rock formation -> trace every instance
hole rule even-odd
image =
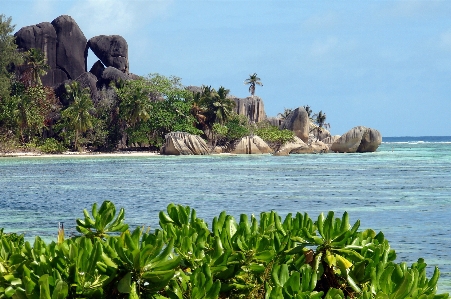
[[[320,129],[322,130],[320,132],[318,127],[315,128],[309,132],[309,135],[312,136],[312,141],[316,141],[317,140],[322,141],[327,138],[331,136],[330,132],[324,128]]]
[[[294,141],[283,144],[274,154],[276,156],[285,156],[289,155],[292,151],[297,150],[308,149],[308,145],[302,141],[299,137],[295,136],[294,139]]]
[[[87,55],[86,46],[87,40],[83,33],[73,18],[67,15],[63,15],[53,20],[51,24],[54,26],[57,36],[56,59],[57,67],[67,74],[67,79],[74,79],[76,78],[86,71],[86,63]]]
[[[303,107],[298,107],[291,112],[285,119],[279,129],[285,129],[293,131],[295,135],[305,142],[308,142],[309,136],[309,125],[310,121],[308,115],[306,111]]]
[[[205,141],[199,136],[183,132],[171,132],[165,136],[165,142],[160,151],[161,154],[166,155],[205,155],[209,154],[209,150],[207,145]]]
[[[128,75],[113,67],[107,67],[102,73],[100,80],[102,85],[109,86],[110,82],[112,81],[117,82],[121,80],[128,80],[129,76]]]
[[[24,27],[15,33],[16,41],[19,50],[26,51],[32,48],[40,49],[43,53],[50,68],[47,74],[41,78],[44,85],[49,86],[53,86],[58,85],[68,79],[75,79],[86,71],[86,39],[76,22],[70,16],[64,15],[57,18],[50,23],[46,22]]]
[[[273,152],[273,151],[266,142],[261,139],[260,137],[256,136],[246,136],[241,139],[235,143],[232,147],[231,153],[236,154],[268,154]]]
[[[101,61],[106,67],[113,67],[127,74],[129,70],[128,55],[128,45],[126,41],[122,36],[116,35],[101,35],[93,37],[89,40],[87,45]]]
[[[359,153],[368,152],[375,152],[382,141],[382,137],[379,131],[369,128],[362,126],[358,126],[353,128],[339,138],[331,145],[330,149],[335,152],[350,153],[361,152]]]
[[[235,103],[235,112],[238,114],[247,116],[250,122],[254,122],[256,123],[265,120],[266,118],[263,101],[260,97],[256,96],[250,96],[252,97],[241,98],[231,97]]]

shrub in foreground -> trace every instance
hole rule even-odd
[[[275,211],[261,213],[259,219],[253,216],[241,215],[239,221],[223,212],[213,219],[211,228],[201,219],[197,218],[196,211],[186,206],[170,204],[165,211],[159,213],[160,227],[154,231],[138,227],[131,231],[124,222],[125,213],[122,208],[116,217],[116,209],[113,203],[106,201],[99,207],[94,203],[90,214],[85,208],[83,219],[77,219],[77,229],[81,235],[64,240],[47,244],[37,236],[33,244],[24,241],[22,236],[0,232],[0,298],[179,298],[341,298],[448,298],[448,294],[436,294],[440,271],[436,268],[431,278],[426,278],[426,264],[422,258],[410,266],[395,262],[396,255],[381,231],[377,233],[370,229],[359,231],[359,220],[351,226],[347,212],[337,219],[331,211],[325,216],[321,213],[315,221],[305,213],[288,214],[283,220]]]

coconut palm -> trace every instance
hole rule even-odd
[[[85,132],[93,127],[92,122],[94,118],[90,112],[94,109],[92,101],[90,95],[89,89],[81,89],[78,83],[75,81],[70,84],[66,84],[65,86],[68,97],[72,100],[72,102],[67,109],[62,112],[62,116],[67,122],[68,127],[75,131],[75,136],[74,145],[77,150],[79,147],[79,135]]]
[[[322,109],[321,111],[313,115],[313,119],[316,126],[317,132],[317,139],[319,139],[319,135],[322,131],[324,127],[324,129],[328,129],[330,128],[330,124],[325,122],[327,117],[326,118],[326,114],[322,112]]]
[[[281,120],[285,120],[291,113],[294,110],[289,108],[284,108],[284,112],[282,113],[278,113],[278,115],[277,115]]]
[[[253,97],[255,93],[256,84],[257,85],[263,86],[262,82],[259,80],[261,80],[257,75],[257,73],[252,74],[254,75],[249,75],[249,78],[244,81],[244,84],[249,85],[249,92],[250,92]]]
[[[218,90],[217,94],[216,95],[215,100],[213,103],[215,118],[215,122],[219,123],[222,125],[229,119],[235,105],[235,102],[227,97],[229,93],[229,90],[224,88],[222,85]]]
[[[49,67],[46,63],[46,59],[44,54],[40,50],[35,48],[31,48],[26,52],[24,56],[25,66],[24,77],[25,75],[25,83],[30,86],[43,85],[40,77],[46,75]]]
[[[303,107],[307,113],[307,114],[310,120],[311,118],[312,112],[313,112],[310,107],[309,105],[305,105],[307,106],[303,106]]]

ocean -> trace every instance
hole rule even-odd
[[[283,218],[287,213],[307,212],[314,221],[320,213],[332,210],[340,218],[344,211],[348,211],[352,223],[360,218],[362,230],[369,228],[383,232],[398,256],[397,261],[404,261],[410,264],[422,256],[428,264],[429,277],[436,265],[441,269],[439,292],[451,292],[451,136],[443,137],[385,137],[379,149],[375,153],[355,154],[338,154],[292,155],[284,157],[276,157],[269,155],[244,155],[121,157],[44,157],[0,158],[0,225],[7,232],[24,233],[28,241],[38,235],[49,241],[56,240],[58,222],[64,222],[67,235],[75,234],[75,218],[83,218],[82,209],[91,207],[94,202],[101,203],[105,200],[113,201],[118,208],[125,207],[126,221],[131,227],[142,226],[158,227],[158,212],[165,209],[170,202],[188,206],[197,210],[197,216],[209,222],[223,210],[239,219],[241,213],[258,215],[262,211],[276,210]]]

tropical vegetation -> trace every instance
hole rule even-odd
[[[214,218],[210,226],[196,215],[196,211],[187,206],[169,204],[166,211],[159,212],[159,227],[155,229],[140,227],[132,229],[124,222],[125,212],[123,208],[118,211],[112,202],[105,201],[99,206],[95,203],[90,211],[83,209],[83,217],[76,220],[78,234],[65,239],[63,225],[59,226],[56,242],[47,243],[37,236],[33,242],[25,241],[24,236],[0,231],[0,298],[169,298],[173,299],[192,298],[338,298],[428,298],[443,299],[448,298],[449,294],[436,294],[440,272],[436,267],[431,277],[427,277],[427,264],[421,258],[411,265],[396,261],[396,254],[382,232],[377,233],[371,229],[360,230],[360,221],[350,224],[348,212],[337,218],[332,211],[313,219],[306,213],[288,214],[283,218],[274,211],[263,212],[257,217],[243,214],[237,219],[223,211]]]

